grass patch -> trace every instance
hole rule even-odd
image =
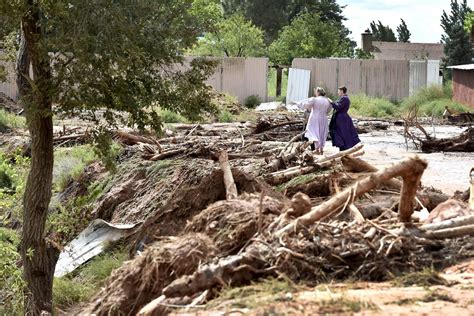
[[[357,313],[363,310],[377,310],[378,308],[376,305],[370,302],[354,300],[343,297],[337,299],[325,300],[320,302],[319,313],[322,314],[335,314],[351,312],[353,313]]]
[[[457,303],[457,301],[448,294],[445,292],[438,289],[432,291],[431,290],[426,293],[420,301],[425,302],[444,301],[453,303]]]
[[[229,303],[232,308],[256,308],[260,307],[265,303],[269,303],[276,300],[286,300],[285,295],[290,292],[294,292],[297,290],[296,285],[289,280],[281,280],[273,278],[269,278],[257,283],[242,287],[223,289],[218,297],[207,304],[210,308],[214,308],[225,303]]]
[[[363,94],[358,94],[350,96],[351,103],[350,112],[351,115],[361,117],[370,117],[385,118],[398,116],[400,108],[395,104],[388,100],[387,99],[367,96]]]
[[[255,111],[243,111],[233,117],[234,121],[241,122],[256,122],[256,121],[258,117]]]
[[[463,112],[468,111],[468,108],[452,100],[452,86],[451,81],[442,86],[435,85],[420,89],[413,95],[404,100],[401,105],[403,113],[406,113],[412,111],[417,111],[417,115],[422,116],[424,115],[432,117],[441,117],[444,111],[444,107],[447,106],[458,111]]]
[[[183,116],[175,112],[168,109],[159,109],[157,112],[163,123],[188,123],[188,120]]]
[[[321,173],[311,173],[309,174],[301,175],[296,177],[285,183],[281,184],[276,187],[276,191],[280,192],[284,192],[287,188],[295,186],[301,184],[307,183],[316,178]]]
[[[20,260],[20,255],[17,251],[19,245],[20,239],[19,233],[13,230],[2,227],[0,227],[0,256],[1,260],[0,269],[0,315],[23,315],[23,292],[25,284],[22,277],[22,272],[21,267],[17,264]]]
[[[79,303],[88,301],[100,288],[103,284],[105,280],[111,273],[115,269],[121,266],[123,262],[127,259],[127,254],[122,248],[108,253],[104,253],[94,258],[70,275],[54,279],[53,288],[53,300],[54,304],[61,308],[72,306]]]
[[[267,86],[268,96],[272,97],[276,97],[276,69],[274,68],[270,68],[268,72],[267,82]],[[288,71],[289,70],[285,69],[283,71],[282,78],[281,93],[281,97],[286,97],[287,93],[288,77]]]
[[[224,110],[220,112],[218,116],[218,121],[222,123],[229,123],[234,122],[234,118],[233,114],[226,110]]]
[[[415,285],[425,287],[436,285],[441,285],[448,286],[451,284],[447,280],[440,276],[435,270],[428,268],[421,271],[410,273],[400,276],[393,280],[394,285],[402,287],[406,287]]]
[[[26,126],[26,121],[24,117],[8,112],[3,109],[0,109],[0,132],[4,132],[10,129],[15,128],[25,128]]]
[[[75,180],[80,176],[87,164],[91,163],[93,161],[99,159],[91,145],[81,145],[69,148],[60,148],[55,152],[53,174],[53,183],[56,191],[61,191],[65,189],[70,180]]]

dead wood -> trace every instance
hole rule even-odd
[[[420,227],[421,229],[426,230],[436,230],[450,228],[462,226],[472,224],[474,224],[474,215],[470,215],[468,216],[464,216],[451,219],[435,223],[430,224],[426,224]]]
[[[421,150],[428,153],[437,152],[474,152],[474,128],[470,126],[470,128],[457,137],[455,137],[448,139],[431,139],[421,140]]]
[[[118,130],[119,131],[115,131],[113,137],[116,138],[122,143],[126,145],[130,145],[131,146],[139,143],[143,143],[155,145],[161,150],[159,144],[156,140],[138,135],[132,134],[124,131]]]
[[[365,220],[364,216],[361,213],[357,207],[351,202],[349,202],[349,204],[347,206],[351,214],[356,222],[359,223],[359,224],[364,222]],[[332,177],[331,180],[332,180],[332,184],[335,189],[336,194],[338,194],[341,192],[338,182],[339,184],[339,178]],[[341,212],[342,212],[345,210],[343,209]]]
[[[297,124],[301,125],[304,123],[300,120],[297,120],[289,121],[273,124],[267,120],[261,119],[259,119],[256,126],[254,130],[254,134],[258,134],[274,129],[290,125],[297,125]]]
[[[232,174],[227,153],[227,151],[223,150],[222,152],[221,150],[219,157],[219,161],[222,171],[223,171],[224,183],[226,190],[226,199],[229,200],[237,198],[238,194],[237,190]]]
[[[156,161],[157,161],[172,157],[176,156],[185,152],[187,150],[183,148],[179,148],[181,149],[177,149],[171,150],[154,155],[147,160]]]
[[[469,224],[471,225],[466,225],[462,226],[449,228],[430,231],[423,235],[426,238],[440,239],[449,238],[454,238],[464,236],[473,236],[474,234],[474,224]]]
[[[286,233],[290,233],[301,226],[307,226],[327,216],[341,208],[348,201],[352,201],[357,197],[373,189],[389,179],[398,176],[402,176],[407,183],[402,186],[402,194],[400,199],[399,214],[400,220],[404,222],[409,222],[413,208],[412,206],[417,187],[417,183],[427,165],[426,161],[416,156],[416,157],[405,159],[398,163],[379,171],[360,181],[336,195],[327,201],[315,207],[308,213],[300,217],[275,233],[276,236],[279,237]]]

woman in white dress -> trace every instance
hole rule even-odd
[[[298,105],[301,109],[311,110],[311,112],[306,127],[305,136],[309,142],[314,142],[315,149],[316,153],[320,155],[323,154],[323,149],[325,145],[328,134],[328,120],[327,116],[332,109],[331,103],[329,101],[325,96],[324,88],[318,87],[314,91],[316,96],[299,102]]]

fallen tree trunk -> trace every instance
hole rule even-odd
[[[154,145],[158,146],[161,150],[160,146],[158,142],[152,139],[147,138],[142,136],[136,135],[122,131],[119,130],[114,132],[114,136],[120,140],[123,143],[127,145],[134,145],[138,143],[145,143]]]
[[[470,126],[470,128],[457,137],[452,138],[448,139],[432,139],[421,140],[421,150],[428,153],[437,152],[474,152],[474,128]]]
[[[432,231],[430,231],[423,235],[424,237],[429,238],[437,239],[452,238],[464,236],[470,236],[474,235],[474,224],[470,224],[472,225],[467,225],[456,227],[443,229]]]
[[[413,211],[412,206],[416,191],[417,185],[422,174],[427,165],[426,161],[416,156],[416,157],[405,159],[398,163],[381,170],[358,182],[333,197],[327,201],[315,207],[308,213],[296,219],[275,233],[278,238],[289,232],[296,230],[300,225],[307,226],[323,218],[340,209],[347,202],[375,188],[386,181],[396,176],[402,176],[404,180],[404,184],[402,188],[402,193],[400,198],[399,211],[399,217],[402,222],[409,222]]]
[[[172,157],[180,154],[185,152],[187,150],[185,149],[177,149],[168,151],[152,156],[149,160],[154,161],[156,161]]]
[[[469,215],[471,216],[464,216],[451,219],[436,223],[422,225],[420,228],[424,230],[432,231],[450,228],[462,226],[467,225],[474,224],[474,215]]]
[[[220,153],[219,157],[219,161],[221,168],[223,172],[224,183],[226,190],[226,199],[229,200],[237,198],[238,194],[229,163],[229,161],[227,151],[224,150]]]

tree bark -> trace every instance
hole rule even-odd
[[[21,253],[24,272],[24,278],[27,284],[25,307],[25,314],[32,315],[39,315],[44,311],[52,313],[52,285],[55,265],[60,252],[45,239],[45,227],[49,203],[51,198],[53,162],[53,133],[51,88],[51,70],[48,56],[46,51],[40,49],[39,44],[43,33],[40,22],[40,10],[37,3],[28,0],[29,7],[22,18],[22,26],[26,48],[26,59],[31,61],[35,90],[28,83],[19,88],[24,106],[31,139],[31,165],[26,184],[24,198],[23,226],[22,230]],[[17,80],[22,83],[29,72],[29,66],[20,60],[21,70],[17,75]],[[18,56],[24,58],[23,53]]]
[[[223,172],[224,182],[226,190],[226,199],[229,200],[234,199],[238,197],[238,193],[236,185],[234,181],[229,162],[228,155],[226,150],[222,150],[219,156],[219,161],[221,168]]]

